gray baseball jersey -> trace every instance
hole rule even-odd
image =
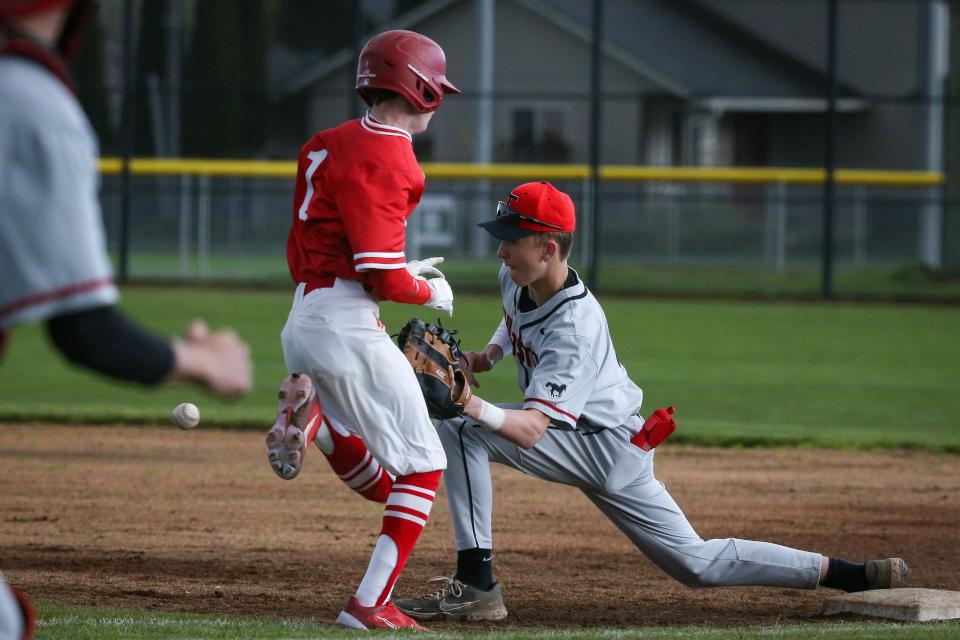
[[[510,277],[508,267],[502,267],[499,276],[503,299],[504,316],[518,373],[518,383],[524,396],[523,407],[539,410],[550,418],[552,426],[563,429],[579,428],[588,431],[619,426],[640,409],[643,396],[641,389],[630,380],[625,369],[618,360],[611,340],[605,315],[598,302],[571,268],[564,287],[539,308],[531,301],[525,288],[518,287]]]
[[[458,549],[493,548],[491,462],[500,463],[537,478],[577,487],[652,561],[667,574],[689,586],[754,585],[813,588],[818,584],[822,555],[769,543],[731,538],[707,540],[700,538],[663,484],[654,476],[654,451],[644,452],[629,442],[644,422],[638,413],[642,394],[618,363],[602,309],[572,269],[563,289],[536,309],[524,290],[514,285],[505,267],[500,274],[504,311],[524,397],[523,404],[500,404],[506,408],[538,409],[551,419],[551,427],[537,444],[528,450],[483,429],[467,418],[455,418],[437,425],[448,461],[444,479]],[[606,489],[606,481],[615,465],[626,457],[636,462],[636,477],[616,492]],[[502,344],[499,330],[493,342]]]
[[[77,100],[61,82],[40,65],[21,57],[0,56],[0,168],[0,282],[0,328],[116,302],[118,295],[112,279],[98,197],[99,177],[96,164],[98,149],[94,133]]]

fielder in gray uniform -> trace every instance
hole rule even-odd
[[[579,488],[648,558],[673,578],[691,587],[753,585],[812,589],[820,585],[850,591],[903,586],[910,570],[900,558],[853,563],[775,544],[731,538],[702,540],[663,485],[653,475],[654,450],[644,451],[629,441],[644,424],[640,412],[643,394],[618,361],[603,309],[567,262],[576,223],[573,201],[546,181],[520,184],[497,209],[497,217],[480,225],[501,242],[497,254],[504,261],[499,276],[505,317],[484,351],[464,354],[474,374],[489,370],[509,351],[515,359],[523,404],[495,406],[474,395],[461,418],[442,421],[438,427],[448,461],[445,482],[458,553],[457,572],[436,592],[420,598],[395,600],[395,605],[412,617],[425,620],[445,616],[460,620],[499,620],[507,615],[500,584],[493,580],[491,462],[507,465],[531,476]],[[625,460],[634,467],[629,477],[610,484]]]

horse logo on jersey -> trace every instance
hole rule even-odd
[[[544,384],[550,391],[551,397],[557,398],[561,397],[566,390],[567,386],[566,384],[560,385],[552,382],[548,382]]]

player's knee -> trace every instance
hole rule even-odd
[[[673,577],[685,586],[692,588],[703,588],[721,586],[725,584],[723,578],[723,571],[718,568],[714,563],[698,563],[696,564],[685,564],[673,573]]]
[[[717,586],[718,568],[715,561],[706,560],[701,554],[700,545],[683,545],[679,547],[666,547],[660,563],[661,568],[673,578],[685,586],[691,588],[700,588]]]
[[[378,503],[386,503],[393,486],[393,480],[385,471],[377,480],[375,484],[362,491],[357,491],[361,496],[367,500]]]
[[[693,570],[686,570],[674,576],[680,583],[689,588],[702,588],[716,585],[709,582],[702,573],[699,573]]]

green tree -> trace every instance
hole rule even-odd
[[[167,12],[167,0],[154,0],[142,3],[139,19],[139,29],[136,41],[136,63],[133,100],[134,104],[134,154],[144,156],[158,155],[154,132],[157,119],[163,117],[156,110],[157,103],[151,106],[151,91],[163,91],[164,65],[167,41],[163,32],[164,17]],[[156,82],[155,87],[151,90],[151,82]]]
[[[245,43],[241,53],[243,57],[243,77],[240,87],[246,107],[243,113],[245,117],[241,134],[248,153],[256,153],[266,141],[269,130],[268,122],[269,118],[266,88],[266,53],[268,42],[266,11],[264,4],[261,0],[245,0],[239,4],[245,7],[242,14],[251,18],[241,21],[241,39]]]
[[[299,51],[309,51],[313,50],[325,53],[334,52],[350,44],[352,35],[352,6],[356,0],[328,0],[321,2],[314,0],[285,0],[281,6],[278,38],[287,45]]]
[[[960,5],[951,2],[949,73],[948,81],[946,118],[947,124],[945,162],[945,185],[946,203],[943,214],[943,268],[946,273],[953,276],[960,276],[960,105],[960,38]]]
[[[104,77],[104,65],[103,44],[105,33],[100,21],[94,18],[86,31],[77,58],[71,63],[71,70],[77,89],[78,97],[99,138],[102,153],[109,153],[113,151],[116,138],[109,119],[108,91]]]
[[[195,4],[196,13],[190,48],[184,64],[183,111],[183,155],[209,157],[244,157],[258,151],[264,139],[264,64],[266,36],[266,24],[263,0],[204,0]]]
[[[400,16],[418,7],[423,4],[425,0],[397,0],[395,11],[395,16]]]

